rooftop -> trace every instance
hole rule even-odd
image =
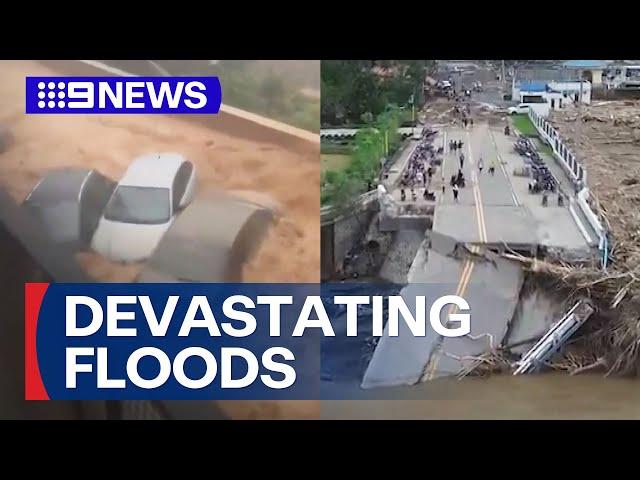
[[[603,68],[607,66],[610,62],[605,60],[570,60],[563,63],[563,66],[567,68]]]
[[[518,68],[515,73],[515,79],[516,83],[529,82],[538,82],[561,81],[573,80],[577,74],[570,69],[560,68]]]
[[[520,91],[533,92],[542,92],[546,91],[547,83],[542,81],[526,81],[520,83]]]

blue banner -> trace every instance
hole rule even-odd
[[[485,339],[469,340],[466,336],[472,331],[469,302],[454,294],[460,289],[454,284],[364,284],[347,282],[336,284],[201,284],[197,283],[55,284],[38,283],[26,284],[25,323],[25,391],[27,400],[97,399],[172,400],[385,399],[412,393],[391,388],[376,388],[419,379],[430,363],[435,371],[455,371],[463,362],[437,352],[445,337],[451,350],[490,348]],[[491,322],[494,329],[501,331],[500,322]]]
[[[222,101],[222,89],[218,77],[26,77],[26,114],[33,114],[218,114]]]
[[[287,284],[26,284],[26,371],[27,399],[153,399],[176,400],[201,399],[319,399],[320,341],[321,330],[308,328],[301,336],[292,336],[307,296],[319,296],[319,286]]]

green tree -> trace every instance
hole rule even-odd
[[[260,85],[259,92],[260,97],[264,100],[266,108],[269,113],[273,113],[283,110],[283,104],[285,89],[282,78],[271,71],[264,79]]]
[[[321,86],[322,90],[321,123],[331,125],[361,123],[369,113],[374,118],[385,110],[386,105],[393,103],[405,106],[413,94],[420,96],[425,76],[436,65],[434,60],[374,60],[368,61],[328,60],[321,63]],[[394,73],[392,77],[378,75],[374,69],[376,67],[385,68]]]

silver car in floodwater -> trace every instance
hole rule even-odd
[[[87,250],[90,246],[92,238],[105,207],[114,190],[116,183],[95,170],[83,168],[63,168],[48,171],[28,195],[22,204],[22,208],[26,211],[40,223],[48,237],[56,243],[64,245],[75,251]]]
[[[155,153],[136,158],[131,164],[115,189],[100,220],[92,241],[92,246],[94,250],[112,260],[123,262],[131,262],[143,260],[149,257],[172,224],[178,214],[192,201],[195,191],[195,166],[178,153]]]
[[[279,207],[270,199],[253,195],[249,199],[227,193],[213,192],[200,196],[183,211],[168,230],[147,262],[136,281],[145,283],[164,282],[241,282],[243,266],[252,256],[261,244],[269,229],[278,215]]]

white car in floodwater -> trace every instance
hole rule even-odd
[[[195,189],[195,166],[180,154],[172,153],[155,153],[136,158],[131,164],[111,195],[92,239],[91,246],[97,252],[112,260],[123,262],[133,262],[147,259],[152,253],[172,224],[177,214],[193,200]]]

